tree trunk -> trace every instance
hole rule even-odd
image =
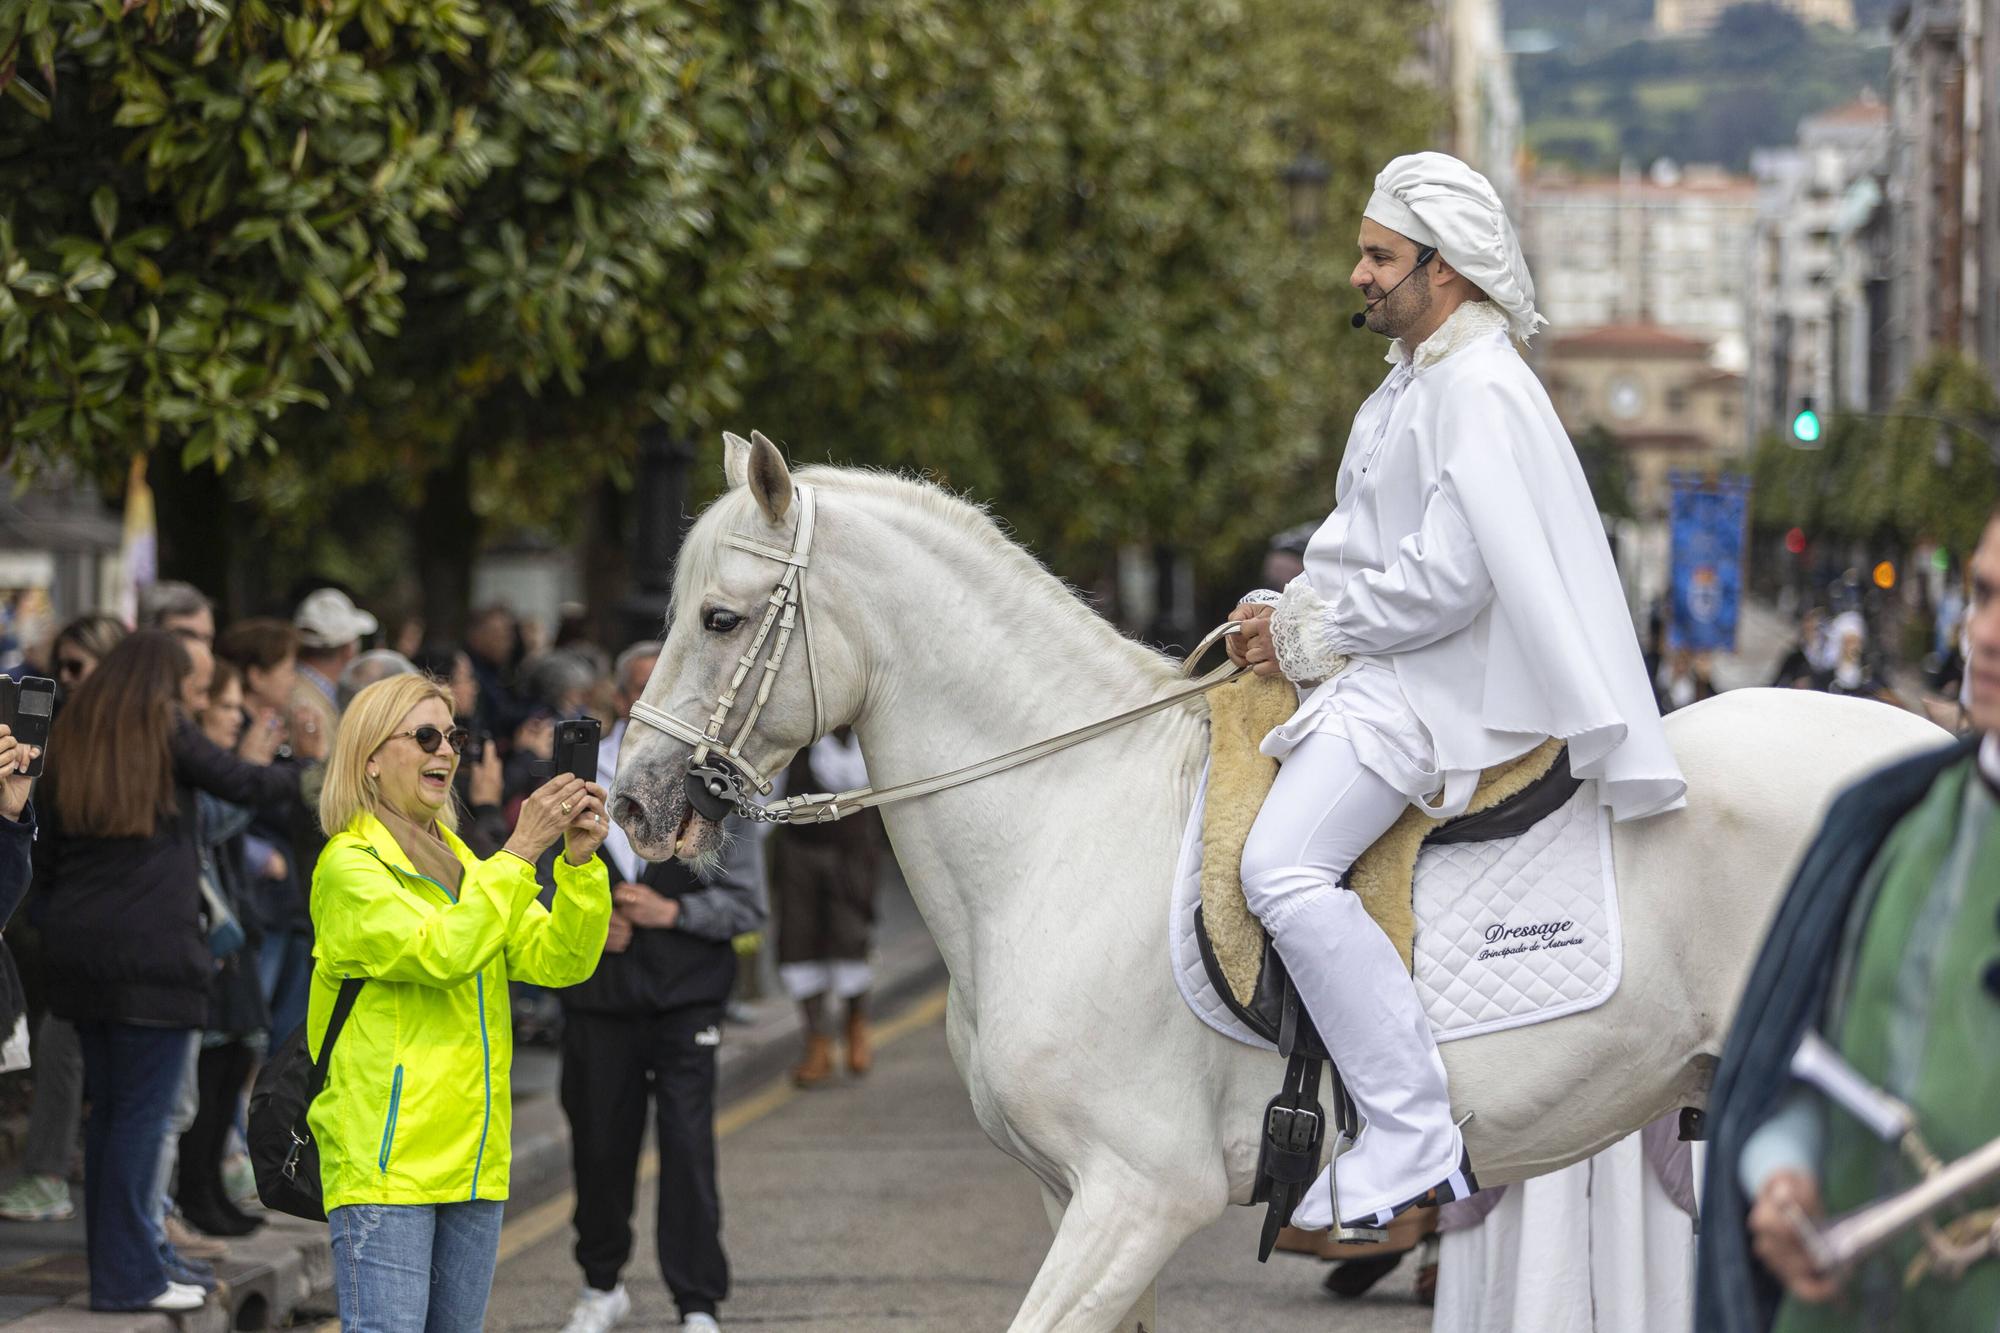
[[[447,465],[427,475],[424,497],[418,509],[415,536],[416,559],[427,638],[434,643],[461,643],[470,606],[472,565],[479,542],[481,524],[471,505],[471,470],[469,454],[459,453]]]

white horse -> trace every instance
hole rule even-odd
[[[1280,1081],[1282,1062],[1205,1027],[1180,998],[1168,964],[1169,901],[1178,848],[1205,758],[1206,710],[1197,702],[1160,713],[1060,756],[883,810],[895,853],[950,972],[947,1038],[983,1129],[1040,1180],[1055,1239],[1011,1326],[1018,1333],[1157,1329],[1152,1283],[1182,1241],[1251,1193],[1263,1106]],[[1445,1045],[1451,1093],[1481,1182],[1503,1184],[1581,1160],[1676,1107],[1701,1105],[1741,986],[1792,863],[1835,791],[1862,772],[1947,737],[1924,720],[1880,704],[1791,691],[1744,690],[1672,714],[1666,726],[1689,783],[1685,810],[1615,827],[1614,850],[1626,950],[1622,983],[1608,1003],[1582,1014]],[[852,724],[878,786],[931,776],[1111,715],[1154,698],[1176,680],[1174,663],[1121,637],[975,507],[929,485],[871,472],[812,467],[797,478],[814,489],[817,526],[803,583],[803,654],[795,643],[741,752],[762,772],[776,771],[821,728]],[[726,467],[732,487],[695,523],[682,552],[668,637],[643,701],[682,720],[705,720],[749,647],[793,539],[799,493],[776,448],[730,439]],[[685,799],[689,742],[638,725],[627,738],[612,797],[614,815],[648,859],[711,855],[721,836]],[[764,544],[762,553],[728,543],[732,535]]]

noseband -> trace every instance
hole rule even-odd
[[[660,730],[695,747],[687,768],[686,796],[696,812],[716,823],[732,813],[754,823],[822,823],[836,821],[866,809],[948,790],[1039,759],[1194,698],[1229,681],[1246,669],[1226,661],[1210,672],[1126,712],[947,773],[879,790],[867,786],[838,793],[797,794],[765,805],[752,800],[752,793],[769,796],[773,781],[742,752],[770,696],[795,630],[799,631],[806,658],[815,740],[825,732],[819,674],[811,643],[809,607],[805,597],[804,574],[809,565],[816,504],[814,488],[801,484],[794,487],[798,519],[789,551],[734,531],[722,537],[725,544],[786,566],[769,597],[763,619],[702,730],[642,700],[632,704],[631,720]],[[763,675],[733,739],[725,743],[721,737],[741,691],[761,662]],[[1182,674],[1189,676],[1210,647],[1241,630],[1233,622],[1213,629],[1183,662]]]
[[[812,486],[795,486],[796,527],[789,551],[740,533],[725,533],[723,543],[786,566],[771,593],[760,625],[702,730],[641,700],[632,704],[631,719],[652,726],[695,747],[688,766],[687,796],[700,814],[718,822],[729,813],[763,809],[750,799],[750,789],[767,796],[774,790],[771,775],[763,772],[742,752],[771,694],[796,629],[800,631],[807,662],[815,739],[824,732],[819,673],[813,657],[803,584],[815,526],[816,498]],[[725,743],[721,737],[744,685],[762,658],[762,675],[733,740]]]

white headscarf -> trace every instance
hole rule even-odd
[[[1432,247],[1506,313],[1512,337],[1524,342],[1548,321],[1534,309],[1534,287],[1514,229],[1495,190],[1485,177],[1457,158],[1436,151],[1396,157],[1380,172],[1364,216],[1424,246]]]

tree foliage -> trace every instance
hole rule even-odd
[[[1121,3],[1081,0],[980,7],[905,0],[851,8],[842,21],[860,120],[844,123],[834,163],[836,226],[791,277],[793,320],[766,348],[746,395],[746,418],[804,454],[926,470],[994,505],[1062,569],[1080,569],[1117,541],[1171,542],[1219,564],[1230,553],[1330,504],[1332,471],[1351,411],[1381,373],[1382,343],[1347,329],[1354,230],[1373,175],[1391,154],[1422,145],[1427,104],[1378,78],[1379,54],[1410,41],[1409,18],[1380,7],[1270,0]],[[1330,166],[1323,230],[1301,239],[1288,232],[1285,167],[1306,148]]]
[[[1920,541],[1932,541],[1962,555],[1976,546],[1988,515],[2000,494],[2000,463],[1975,436],[1915,414],[1943,416],[1970,423],[1985,422],[1988,433],[2000,430],[1995,392],[1974,365],[1955,353],[1942,353],[1919,368],[1887,419],[1842,413],[1829,418],[1821,449],[1801,450],[1774,436],[1761,441],[1754,460],[1754,521],[1771,532],[1799,526],[1814,539],[1872,543],[1882,550],[1911,549]]]
[[[232,493],[263,511],[272,534],[327,540],[346,497],[471,505],[476,526],[570,522],[599,478],[622,476],[637,428],[656,421],[707,445],[723,426],[760,426],[804,456],[926,469],[996,506],[1062,565],[1126,540],[1177,541],[1215,557],[1326,504],[1343,420],[1379,369],[1380,343],[1345,332],[1348,232],[1380,163],[1423,142],[1428,96],[1389,76],[1422,16],[1351,0],[1023,0],[331,0],[301,9],[258,0],[0,0],[0,434],[21,474],[60,459],[111,475],[131,452],[165,448],[188,466],[230,467]],[[1331,166],[1324,235],[1287,233],[1282,167],[1306,147]]]

